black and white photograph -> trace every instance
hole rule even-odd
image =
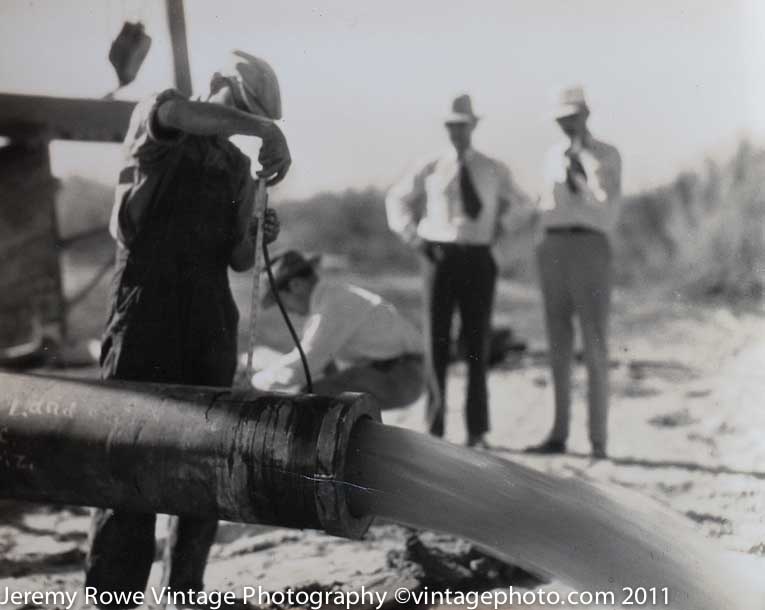
[[[215,610],[574,609],[765,610],[765,3],[760,0],[475,0],[342,0],[271,2],[255,0],[0,0],[0,610]]]

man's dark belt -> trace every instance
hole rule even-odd
[[[486,250],[486,251],[490,250],[490,245],[486,244],[480,244],[456,242],[449,242],[427,241],[428,245],[438,246],[445,249],[460,250],[465,251],[470,250],[475,251]]]
[[[396,365],[402,363],[407,362],[422,361],[424,357],[420,354],[408,353],[393,358],[382,360],[376,360],[369,364],[374,369],[384,372],[387,372]]]
[[[594,228],[580,225],[571,225],[569,226],[555,226],[546,228],[546,232],[549,234],[576,234],[597,233],[601,233],[600,231]]]

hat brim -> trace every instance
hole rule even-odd
[[[588,109],[586,105],[580,104],[573,103],[569,104],[561,104],[557,106],[554,113],[554,117],[556,120],[588,113]]]
[[[477,123],[480,117],[474,115],[462,113],[452,113],[444,117],[444,124],[473,124]]]
[[[283,285],[302,272],[310,268],[315,269],[321,264],[321,254],[315,254],[304,259],[304,264],[295,268],[288,274],[280,278],[275,278],[278,290],[280,285]],[[266,272],[264,272],[265,278],[265,284],[263,296],[261,298],[261,306],[266,309],[271,307],[276,304],[276,298]]]

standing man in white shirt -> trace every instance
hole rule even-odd
[[[573,353],[573,316],[578,316],[583,339],[588,378],[589,434],[594,458],[606,458],[607,422],[609,399],[608,370],[608,325],[612,279],[610,238],[616,219],[618,200],[621,194],[621,156],[616,148],[593,137],[587,126],[589,111],[582,87],[563,90],[556,120],[566,137],[565,141],[552,149],[547,161],[548,195],[542,204],[542,223],[544,235],[537,249],[541,286],[544,299],[549,352],[555,391],[555,417],[552,432],[543,443],[525,449],[531,453],[552,454],[565,452],[569,426],[571,395],[571,365]]]
[[[424,382],[423,369],[422,340],[416,328],[398,313],[394,306],[376,294],[351,284],[333,281],[321,276],[318,269],[320,257],[307,257],[292,249],[273,261],[274,284],[287,311],[306,317],[301,342],[313,379],[313,393],[333,396],[348,391],[369,393],[382,409],[408,406],[421,396]],[[305,389],[306,379],[299,352],[295,349],[280,358],[271,366],[253,376],[252,386],[265,391],[300,391]],[[275,300],[270,286],[264,298],[265,307],[271,306]]]
[[[423,256],[426,347],[428,383],[427,425],[431,434],[441,437],[444,432],[446,374],[449,360],[452,320],[455,309],[459,310],[465,343],[468,372],[466,418],[469,446],[486,446],[484,436],[489,427],[487,380],[489,334],[497,271],[491,248],[503,230],[501,222],[511,205],[525,205],[526,197],[515,187],[508,168],[501,162],[473,149],[471,144],[473,132],[478,122],[469,95],[461,95],[453,101],[451,112],[444,121],[452,146],[451,150],[418,167],[390,190],[386,200],[389,227]]]

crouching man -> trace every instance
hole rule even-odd
[[[320,256],[308,257],[292,249],[274,260],[273,273],[279,297],[288,312],[306,317],[301,341],[313,379],[313,393],[333,395],[348,391],[369,393],[383,409],[408,406],[420,396],[424,384],[423,368],[422,339],[416,328],[398,313],[395,307],[378,295],[353,285],[322,278],[319,272]],[[252,383],[255,388],[267,391],[305,391],[306,380],[299,352],[295,349],[252,377]],[[276,302],[270,287],[264,297],[264,307],[270,307]]]

